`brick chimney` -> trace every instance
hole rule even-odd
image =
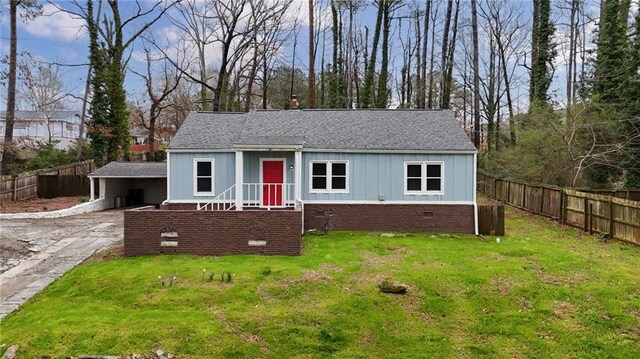
[[[298,103],[297,96],[295,95],[293,95],[291,99],[290,105],[290,109],[298,109]]]

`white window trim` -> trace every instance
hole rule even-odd
[[[445,181],[445,172],[444,161],[404,161],[404,172],[403,176],[404,182],[404,195],[444,195]],[[441,165],[441,174],[440,178],[441,182],[441,189],[438,191],[426,191],[427,181],[426,165]],[[421,191],[409,191],[407,188],[407,173],[408,165],[422,165],[421,176]]]
[[[193,196],[198,197],[211,196],[215,195],[215,160],[212,158],[193,158]],[[197,171],[197,162],[211,162],[211,184],[212,192],[198,192],[197,189],[197,178],[198,180]]]
[[[349,193],[349,183],[350,179],[349,162],[348,160],[310,160],[309,163],[309,193]],[[328,164],[326,178],[327,176],[327,189],[313,189],[313,163],[323,163]],[[345,163],[345,189],[332,189],[332,166],[330,166],[335,163]]]

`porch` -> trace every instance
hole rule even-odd
[[[303,137],[271,137],[266,136],[249,139],[235,145],[234,183],[211,199],[197,201],[196,210],[211,210],[215,211],[228,210],[234,210],[239,211],[251,209],[274,210],[301,210],[302,198],[302,157]],[[200,180],[197,168],[196,175],[196,181]]]

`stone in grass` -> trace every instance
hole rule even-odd
[[[2,357],[2,359],[13,359],[16,357],[16,353],[19,348],[20,347],[16,344],[12,345],[5,351],[5,352]]]
[[[382,293],[399,294],[404,294],[407,292],[408,286],[404,284],[394,280],[389,279],[385,279],[378,283],[378,287]]]

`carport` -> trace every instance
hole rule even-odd
[[[115,208],[127,206],[150,205],[158,205],[166,199],[167,195],[167,170],[166,163],[154,162],[111,162],[88,175],[91,189],[90,193],[92,201],[96,199],[96,192],[100,199],[105,199],[107,204],[107,208]],[[99,187],[96,189],[96,182]]]

